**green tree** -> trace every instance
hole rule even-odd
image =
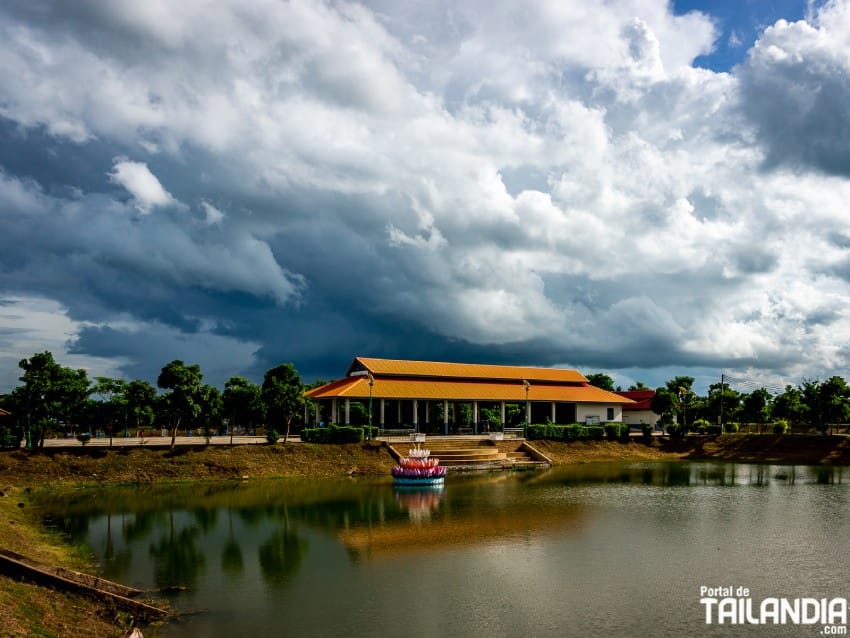
[[[773,399],[772,408],[772,417],[787,420],[792,427],[796,423],[800,423],[806,417],[807,409],[803,401],[802,393],[800,389],[787,384],[784,391]]]
[[[291,363],[277,365],[265,373],[261,393],[263,401],[267,407],[267,413],[270,419],[278,420],[285,425],[284,444],[287,442],[290,431],[292,421],[301,411],[305,403],[304,389],[297,371]]]
[[[755,389],[752,393],[743,396],[740,417],[743,422],[750,423],[767,423],[770,418],[770,409],[772,397],[770,393],[764,388]]]
[[[633,391],[650,390],[650,389],[646,384],[639,380],[638,380],[628,388],[629,391]]]
[[[200,388],[196,399],[199,406],[199,415],[197,421],[198,425],[203,429],[207,444],[209,444],[213,429],[217,429],[221,422],[223,410],[223,404],[222,395],[216,387],[204,383]]]
[[[86,371],[82,369],[76,370],[62,366],[55,362],[52,353],[46,351],[35,354],[30,358],[21,360],[19,366],[24,372],[20,379],[24,384],[24,393],[27,403],[27,421],[28,447],[32,447],[32,432],[36,433],[39,447],[43,448],[46,431],[49,426],[57,421],[72,423],[83,413],[89,393],[89,382]]]
[[[100,376],[95,378],[95,382],[92,388],[92,393],[98,396],[100,400],[93,407],[97,425],[107,429],[111,442],[114,431],[119,424],[126,423],[126,413],[127,409],[126,390],[127,383],[123,380]]]
[[[140,380],[135,380],[128,383],[124,388],[126,408],[129,414],[133,419],[136,430],[152,424],[154,419],[157,391],[150,383]]]
[[[591,374],[585,375],[591,385],[609,391],[613,392],[615,388],[613,378],[604,373],[593,373]]]
[[[188,366],[180,360],[174,360],[164,366],[157,380],[158,387],[169,390],[163,397],[163,406],[166,412],[171,432],[171,450],[176,446],[176,434],[181,422],[186,421],[192,422],[199,414],[201,407],[199,400],[202,377],[200,366],[196,364]]]
[[[244,426],[262,418],[262,411],[261,390],[260,386],[251,383],[243,377],[233,376],[225,382],[223,397],[223,407],[224,413],[230,420],[230,444],[233,445],[234,430],[239,426]]]
[[[819,380],[804,379],[801,388],[801,401],[805,409],[805,413],[810,425],[814,426],[820,433],[825,433],[826,429],[826,423],[825,419]]]
[[[838,376],[832,376],[820,385],[820,395],[823,414],[824,425],[829,425],[832,432],[832,425],[847,424],[850,420],[850,388],[842,377]]]
[[[716,383],[710,385],[708,393],[701,416],[713,424],[719,424],[721,416],[724,423],[726,423],[737,420],[741,404],[741,395],[727,384]]]

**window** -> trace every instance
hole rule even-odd
[[[607,408],[607,420],[609,421],[613,421],[614,419],[614,415],[615,411],[614,408]]]

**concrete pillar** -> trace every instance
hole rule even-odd
[[[402,422],[402,409],[401,400],[397,400],[397,425],[401,426]]]
[[[350,399],[346,398],[344,404],[344,411],[345,425],[350,425]]]
[[[476,399],[473,403],[473,432],[477,434],[478,432],[479,418],[478,403]]]
[[[385,426],[385,399],[380,399],[380,427],[382,430]]]
[[[425,405],[425,423],[426,425],[430,423],[430,416],[429,412],[430,402],[426,400]]]
[[[556,402],[552,400],[551,407],[551,421],[554,425],[556,422]]]
[[[449,405],[447,400],[443,400],[443,405],[444,430],[444,435],[448,435],[449,421]]]
[[[314,426],[318,426],[318,425],[320,421],[320,409],[318,401],[315,405],[315,421]]]
[[[500,408],[501,422],[502,430],[504,431],[506,416],[506,408],[505,401],[501,401],[500,404]]]
[[[338,423],[337,414],[337,399],[331,399],[331,421],[334,425]]]
[[[413,398],[413,423],[414,431],[418,433],[418,400]]]
[[[531,422],[530,418],[531,414],[530,402],[526,400],[526,419],[525,419],[527,424],[530,424]]]

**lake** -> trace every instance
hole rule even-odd
[[[45,491],[37,501],[48,522],[93,549],[105,578],[146,589],[161,588],[175,609],[195,612],[166,627],[160,635],[220,637],[280,635],[325,636],[582,636],[594,634],[630,636],[812,636],[836,623],[766,625],[706,623],[705,587],[747,587],[756,613],[765,597],[845,599],[850,593],[850,496],[848,468],[702,463],[617,463],[560,467],[548,471],[450,476],[440,491],[398,491],[386,479],[288,480],[85,489],[58,497]]]

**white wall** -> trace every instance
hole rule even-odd
[[[655,426],[659,420],[660,416],[650,410],[627,410],[623,412],[623,422],[632,425],[648,424],[649,425]]]
[[[584,424],[589,416],[593,416],[598,417],[600,423],[604,423],[609,421],[618,422],[622,421],[623,417],[623,412],[621,404],[604,404],[576,403],[576,421]],[[607,418],[608,408],[613,408],[614,414],[612,419]]]

